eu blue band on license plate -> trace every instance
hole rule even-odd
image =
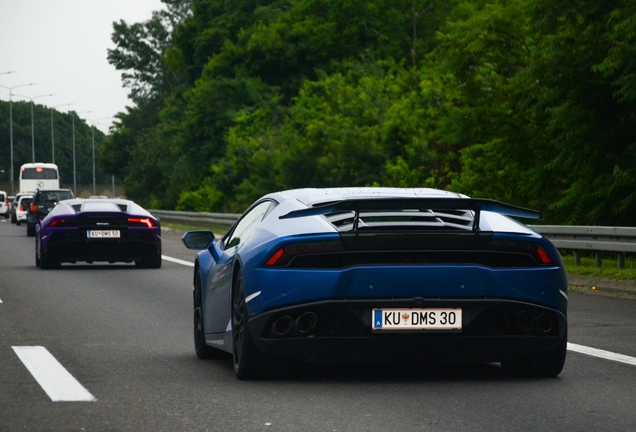
[[[402,308],[392,309],[386,309],[373,309],[373,317],[372,330],[461,330],[462,326],[462,308],[441,308],[407,309]]]

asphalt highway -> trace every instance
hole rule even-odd
[[[64,265],[62,269],[42,271],[34,266],[34,240],[25,236],[25,228],[0,219],[0,431],[527,431],[611,431],[636,430],[636,301],[629,298],[602,296],[570,291],[569,340],[571,344],[563,373],[556,379],[515,379],[505,376],[498,365],[404,365],[296,367],[266,381],[243,382],[235,379],[230,359],[201,361],[193,352],[191,296],[193,254],[181,245],[178,232],[163,230],[164,263],[160,270],[141,270],[129,265]]]

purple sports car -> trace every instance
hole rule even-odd
[[[138,268],[160,268],[162,260],[161,255],[161,230],[159,221],[147,211],[132,201],[120,199],[101,199],[72,199],[59,202],[48,215],[36,225],[35,259],[36,265],[43,269],[57,268],[62,263],[105,261],[110,263],[119,262],[134,262]]]

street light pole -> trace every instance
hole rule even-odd
[[[54,139],[54,129],[53,112],[55,108],[63,106],[73,105],[72,103],[69,103],[65,104],[59,105],[52,107],[50,107],[51,113],[51,129],[52,149],[52,163],[55,164]]]
[[[93,188],[93,196],[97,195],[96,194],[96,182],[95,161],[95,143],[94,132],[95,128],[93,123],[91,128],[92,134],[92,160]]]
[[[10,93],[10,166],[10,171],[11,181],[10,179],[11,187],[11,195],[15,195],[14,192],[14,153],[13,138],[12,115],[12,95],[13,95],[12,91],[16,88],[35,85],[37,83],[27,83],[29,84],[24,84],[11,87],[8,87],[0,85],[0,87],[8,89]]]
[[[93,111],[85,111],[83,112],[77,113],[73,113],[72,116],[72,133],[73,155],[73,191],[74,195],[77,195],[76,171],[76,154],[75,131],[75,116],[82,113],[89,113]]]
[[[37,96],[31,97],[24,95],[19,95],[15,95],[18,96],[26,98],[30,100],[31,106],[31,115],[32,149],[32,162],[35,163],[35,154],[34,133],[34,99],[42,97],[47,97],[54,96],[54,94],[39,95]]]
[[[97,120],[100,120],[114,118],[111,116],[107,116],[109,117],[98,118],[100,119],[95,119],[91,121],[92,125],[91,127],[92,133],[92,158],[93,180],[93,195],[96,195],[96,178],[95,155],[95,140],[94,136],[95,124]]]

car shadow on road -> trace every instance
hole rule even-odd
[[[296,367],[274,371],[271,379],[290,379],[307,381],[346,382],[372,381],[377,382],[387,381],[392,382],[425,381],[489,381],[507,378],[499,364],[493,363],[485,364],[463,363],[382,363],[380,364],[335,364],[319,365],[297,364]]]
[[[112,264],[90,264],[86,263],[76,264],[65,264],[54,270],[58,271],[89,270],[132,270],[139,269],[133,264],[126,264],[122,263]]]
[[[306,364],[289,360],[284,360],[279,363],[274,363],[267,368],[262,381],[283,382],[287,381],[302,382],[338,382],[342,383],[353,382],[397,382],[426,381],[430,382],[445,381],[496,381],[514,379],[505,374],[498,363],[384,363],[362,364]],[[228,355],[227,359],[208,360],[218,371],[222,370],[229,375],[234,375],[232,357]]]

